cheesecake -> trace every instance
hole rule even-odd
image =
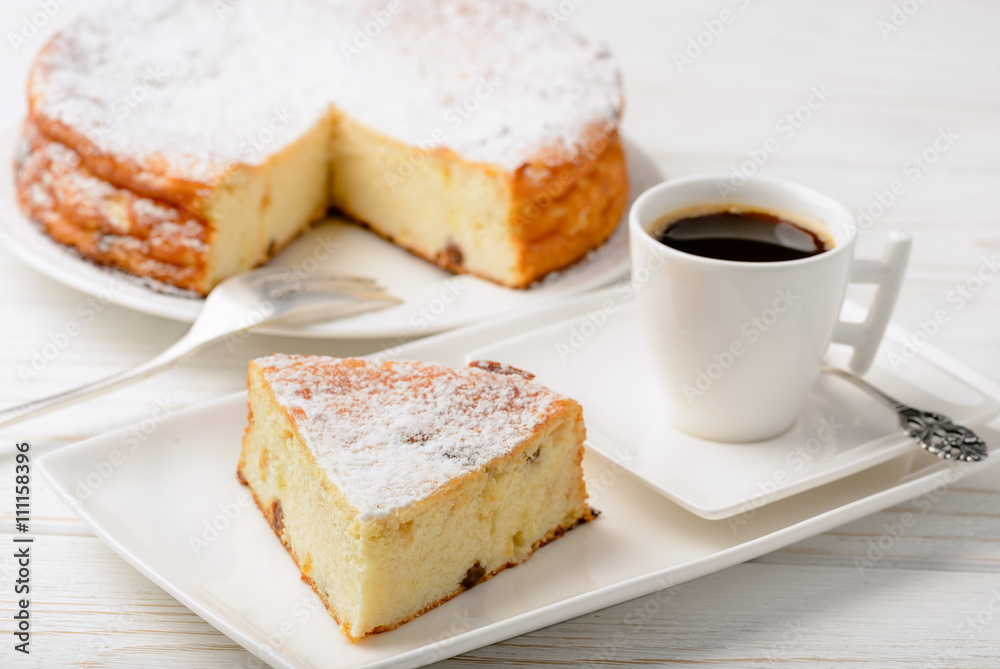
[[[616,227],[627,203],[627,172],[618,130],[623,103],[618,69],[606,48],[589,42],[563,26],[553,27],[544,13],[509,0],[406,0],[339,2],[332,0],[244,0],[238,3],[170,0],[155,3],[116,1],[69,23],[42,48],[29,72],[28,111],[14,165],[19,205],[53,239],[88,259],[159,283],[205,295],[222,279],[263,263],[332,208],[388,240],[449,271],[474,274],[507,287],[524,288],[602,245]]]
[[[531,556],[538,548],[595,516],[588,505],[581,465],[585,432],[580,405],[535,383],[527,372],[493,362],[477,362],[466,368],[410,361],[381,362],[300,355],[274,355],[249,362],[249,415],[237,475],[250,489],[264,517],[337,623],[352,641],[397,627]]]

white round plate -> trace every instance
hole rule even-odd
[[[627,272],[629,262],[625,216],[608,242],[576,265],[550,276],[529,290],[508,289],[469,275],[452,275],[361,228],[333,217],[312,227],[269,262],[269,266],[314,269],[372,276],[403,303],[393,307],[320,324],[261,327],[261,333],[312,338],[359,338],[408,337],[442,331],[478,321],[505,312],[572,295],[610,283]],[[48,238],[34,222],[24,216],[17,207],[13,170],[13,158],[19,135],[13,131],[0,142],[0,185],[0,237],[6,235],[4,245],[30,266],[53,279],[89,295],[111,295],[115,305],[179,321],[194,322],[204,302],[198,297],[156,291],[147,281],[90,263]],[[630,177],[630,203],[635,196],[663,179],[653,160],[633,143],[625,141]]]

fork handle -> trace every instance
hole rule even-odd
[[[204,341],[186,335],[165,351],[142,364],[107,377],[51,396],[38,399],[16,406],[0,410],[0,428],[103,394],[149,377],[170,366],[214,340]]]

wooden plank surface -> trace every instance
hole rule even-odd
[[[994,378],[1000,378],[1000,281],[986,280],[960,303],[953,297],[1000,253],[1000,49],[996,45],[1000,6],[990,0],[953,0],[949,2],[737,0],[685,3],[651,0],[538,0],[534,3],[562,18],[552,29],[570,26],[609,43],[624,67],[628,101],[626,132],[671,176],[738,169],[772,136],[780,149],[753,171],[796,180],[828,192],[857,212],[878,212],[878,195],[899,178],[906,191],[873,220],[860,250],[876,253],[881,233],[894,227],[909,230],[915,237],[914,254],[895,320],[912,334],[940,308],[950,316],[932,343]],[[669,666],[999,667],[1000,659],[1000,471],[966,478],[934,499],[918,499],[697,581],[494,645],[442,663],[448,666]],[[33,654],[26,658],[12,650],[13,560],[6,549],[0,559],[0,666],[33,667],[258,667],[263,665],[117,558],[34,477]],[[37,274],[5,250],[0,238],[0,406],[55,392],[149,358],[179,338],[185,326],[108,305],[96,311],[83,295]],[[150,382],[0,432],[0,545],[12,545],[12,442],[29,438],[35,459],[46,451],[148,417],[159,402],[178,409],[242,388],[247,359],[277,350],[344,355],[373,351],[391,342],[332,342],[254,336],[233,350],[218,345]],[[22,115],[24,75],[35,51],[55,27],[96,3],[7,0],[0,6],[0,132],[13,127]],[[43,5],[60,8],[24,47],[14,51],[8,34],[21,31]],[[956,138],[925,170],[913,171],[913,157],[929,149],[942,131]],[[33,374],[23,372],[71,322],[80,329]],[[807,103],[816,90],[826,98],[791,134],[781,120]],[[708,44],[692,62],[677,64],[690,39]],[[703,37],[725,10],[735,18],[717,36]],[[892,534],[905,512],[916,519],[899,537]]]

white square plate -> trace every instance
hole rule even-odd
[[[740,444],[706,441],[676,429],[662,418],[655,378],[643,353],[636,304],[613,301],[613,313],[604,308],[471,351],[465,358],[495,360],[531,371],[542,384],[576,399],[584,406],[590,446],[681,506],[704,518],[719,519],[743,513],[911,452],[916,447],[914,440],[902,434],[896,415],[857,388],[835,378],[822,375],[809,394],[799,419],[790,430],[771,440]],[[970,427],[1000,414],[1000,403],[941,365],[924,358],[914,359],[894,370],[886,355],[902,340],[895,331],[890,331],[877,363],[865,377],[906,404],[944,414]],[[846,368],[846,349],[840,346],[829,354],[830,362]],[[849,302],[844,315],[856,319],[864,311]]]
[[[925,454],[899,458],[754,511],[736,523],[701,519],[642,484],[618,466],[590,451],[584,462],[592,504],[602,512],[601,517],[545,547],[524,565],[511,569],[393,631],[349,643],[329,617],[234,475],[246,417],[245,395],[240,393],[170,415],[141,446],[124,438],[127,428],[50,453],[38,462],[60,496],[102,540],[137,569],[235,641],[277,668],[416,667],[646,594],[734,565],[931,490],[934,486],[990,465],[995,459],[972,465],[950,465]],[[533,327],[558,322],[598,307],[607,296],[598,293],[417,342],[394,352],[400,357],[460,364],[465,353]],[[983,393],[1000,397],[999,386],[927,348],[920,354],[934,357]],[[983,435],[995,441],[1000,435],[992,429]]]

